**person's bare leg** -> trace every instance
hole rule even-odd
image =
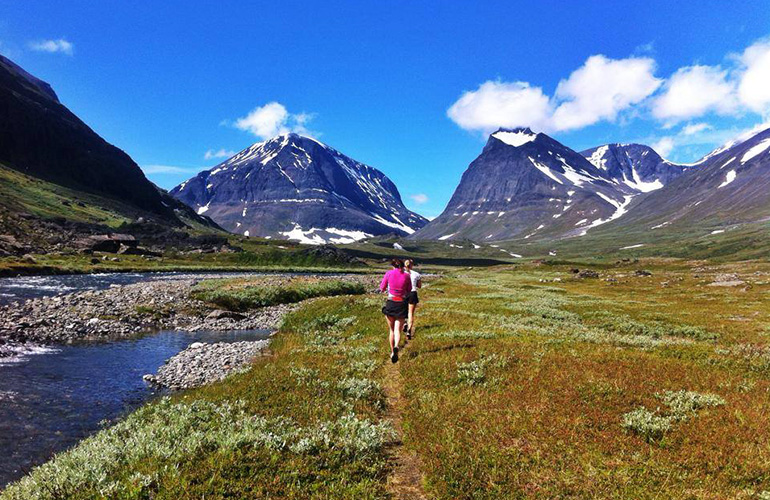
[[[392,355],[394,346],[394,324],[395,318],[394,318],[390,316],[386,316],[386,319],[388,323],[389,331],[389,343],[391,351],[391,355]]]
[[[408,315],[408,338],[412,338],[414,334],[414,324],[415,320],[416,304],[409,304]]]
[[[394,338],[394,342],[393,347],[398,347],[400,344],[400,339],[401,331],[403,324],[403,318],[394,318],[394,326],[393,330]]]

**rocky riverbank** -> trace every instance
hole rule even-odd
[[[197,342],[166,361],[164,365],[159,368],[156,375],[147,374],[143,378],[147,382],[176,390],[197,387],[223,379],[230,374],[239,370],[250,363],[253,359],[264,354],[266,348],[269,343],[268,339],[259,341],[247,341],[228,343],[214,343],[210,344]]]
[[[65,343],[81,340],[107,340],[131,337],[164,329],[195,331],[200,329],[222,330],[277,329],[284,315],[296,305],[281,305],[252,310],[243,313],[215,310],[205,303],[189,297],[193,286],[204,279],[217,278],[215,275],[198,276],[190,275],[162,281],[150,281],[121,286],[114,285],[108,289],[77,292],[59,296],[38,298],[0,307],[0,358],[15,354],[26,345]],[[282,285],[297,277],[289,275],[269,275],[256,278],[263,285]],[[350,275],[344,278],[361,280],[361,276]],[[327,279],[341,279],[338,275]]]

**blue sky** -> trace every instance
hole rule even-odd
[[[167,188],[222,160],[213,153],[239,151],[274,130],[305,130],[351,157],[381,169],[396,182],[408,207],[431,217],[440,214],[468,164],[479,154],[489,130],[499,125],[531,124],[577,150],[608,142],[643,142],[654,145],[672,161],[693,161],[720,143],[767,120],[770,101],[770,8],[765,1],[744,2],[600,1],[572,2],[542,1],[345,1],[219,2],[167,1],[157,2],[0,0],[0,51],[53,86],[64,103],[107,140],[126,150],[158,185]]]

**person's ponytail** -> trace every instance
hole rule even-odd
[[[398,258],[394,258],[390,261],[393,267],[402,271],[404,270],[404,261]]]

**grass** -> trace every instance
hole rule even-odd
[[[103,224],[114,228],[132,220],[126,214],[136,213],[136,209],[132,209],[113,200],[64,187],[24,174],[0,164],[0,212],[5,211],[16,213],[23,212],[46,218],[64,217],[73,221]]]
[[[247,279],[217,279],[203,281],[194,288],[191,293],[192,297],[226,310],[242,312],[251,309],[274,305],[295,303],[312,298],[326,296],[361,294],[365,292],[364,284],[339,280],[294,279],[287,285],[267,285]]]
[[[483,498],[770,498],[770,433],[766,424],[770,393],[770,265],[760,262],[724,263],[648,259],[633,266],[625,264],[595,266],[599,279],[578,279],[569,270],[585,263],[557,262],[482,269],[461,269],[428,283],[422,292],[416,334],[397,365],[402,377],[401,428],[405,453],[418,455],[427,497],[440,499]],[[385,443],[390,439],[384,381],[387,349],[379,297],[360,295],[316,299],[289,316],[272,344],[274,357],[259,360],[252,369],[222,382],[154,403],[55,459],[9,489],[0,498],[47,498],[40,493],[45,486],[65,484],[60,496],[134,498],[386,498],[388,466]],[[707,286],[724,273],[736,273],[747,286],[722,288]],[[125,423],[133,436],[154,436],[129,448],[118,437]],[[237,282],[218,282],[214,289],[232,287],[237,294],[243,287]],[[635,276],[636,267],[651,270],[652,276]],[[180,447],[163,448],[174,438]]]
[[[606,265],[598,268],[600,279],[575,279],[568,271],[575,263],[520,267],[515,271],[463,270],[424,289],[416,339],[400,361],[407,400],[404,417],[404,444],[421,458],[429,498],[756,498],[770,488],[769,437],[765,424],[770,372],[759,370],[766,352],[739,346],[766,345],[770,315],[765,302],[770,290],[766,263],[717,264],[700,262],[648,260],[637,265],[652,270],[652,277],[634,277],[634,267]],[[720,273],[733,271],[752,282],[750,288],[717,289],[706,286]],[[494,367],[493,359],[507,360],[503,368]]]

